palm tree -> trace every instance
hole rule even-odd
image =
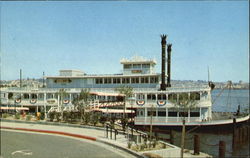
[[[177,111],[181,114],[182,122],[182,129],[181,146],[181,158],[183,158],[184,151],[185,139],[185,133],[186,135],[185,128],[185,120],[189,110],[195,108],[198,102],[197,101],[197,97],[196,93],[191,93],[191,94],[189,97],[187,93],[180,93],[179,96],[179,98],[177,99],[170,98],[169,101],[174,104],[175,107]]]
[[[59,105],[62,118],[63,118],[63,101],[66,96],[67,96],[67,91],[66,93],[65,89],[60,89],[58,93],[57,93],[59,96]]]
[[[86,105],[87,107],[90,95],[90,90],[88,89],[82,89],[79,96],[78,101],[77,99],[78,103],[77,102],[80,113],[81,123],[83,122],[83,116],[85,113]]]
[[[123,86],[115,88],[115,91],[119,92],[119,94],[124,95],[124,104],[123,113],[123,117],[122,122],[123,130],[125,130],[125,127],[127,123],[127,118],[126,120],[125,116],[126,102],[130,96],[131,98],[133,94],[133,88],[129,86]]]

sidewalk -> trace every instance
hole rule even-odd
[[[53,126],[55,125],[34,124],[19,122],[13,122],[1,120],[1,128],[27,131],[38,132],[63,135],[75,137],[83,139],[88,139],[90,140],[99,142],[113,146],[131,154],[137,157],[144,157],[143,154],[146,153],[154,153],[159,155],[163,157],[179,157],[180,153],[180,148],[169,144],[167,144],[171,147],[167,149],[154,150],[141,152],[136,152],[127,148],[127,139],[124,135],[120,134],[116,135],[116,140],[114,140],[114,132],[113,135],[112,139],[110,139],[110,131],[108,134],[109,134],[109,138],[106,138],[106,131],[99,128],[88,128],[70,127],[59,125]],[[209,155],[202,153],[199,155],[194,155],[190,153],[185,153],[184,157],[210,157]]]

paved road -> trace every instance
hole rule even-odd
[[[1,158],[94,158],[105,157],[109,158],[134,157],[124,152],[114,148],[100,143],[88,140],[72,138],[68,137],[52,135],[48,135],[32,133],[26,133],[18,131],[5,130],[1,130]]]

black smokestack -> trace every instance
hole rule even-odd
[[[160,90],[166,90],[165,77],[165,62],[166,56],[165,58],[166,54],[165,56],[166,41],[167,36],[163,34],[162,36],[161,34],[161,38],[162,52],[162,70],[161,79],[161,83]]]
[[[167,47],[168,56],[167,61],[167,87],[171,87],[171,82],[170,84],[171,76],[171,50],[172,44],[168,44]]]

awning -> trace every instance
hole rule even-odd
[[[123,94],[115,93],[99,92],[90,92],[90,94],[92,94],[100,96],[125,96]]]
[[[0,110],[29,110],[29,108],[25,107],[0,107]]]
[[[105,113],[123,113],[124,111],[123,109],[92,109],[92,111],[99,111]],[[125,109],[125,113],[135,113],[135,112],[130,110],[126,110]]]

